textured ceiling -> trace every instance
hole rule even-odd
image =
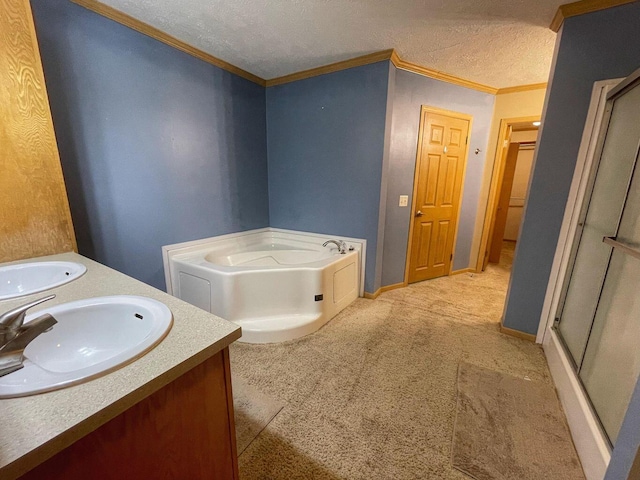
[[[101,0],[106,4],[128,14],[210,54],[265,79],[269,79],[382,50],[394,48],[403,60],[497,88],[543,82],[547,81],[556,36],[548,27],[558,6],[567,1],[548,0],[241,0]]]

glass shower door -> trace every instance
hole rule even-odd
[[[613,239],[606,239],[607,245],[614,249],[603,287],[580,372],[580,376],[595,409],[611,441],[615,442],[640,371],[640,289],[640,173],[636,167],[617,236]]]
[[[637,161],[640,136],[640,85],[616,97],[609,103],[610,119],[601,136],[601,156],[590,180],[590,195],[586,195],[575,236],[568,273],[566,277],[556,322],[556,329],[572,359],[577,373],[610,440],[614,442],[640,370],[640,350],[635,347],[640,341],[640,302],[635,298],[640,291],[640,259],[628,255],[628,249],[614,246],[623,241],[627,247],[640,246],[640,228],[636,228],[640,214],[640,181],[634,173]]]

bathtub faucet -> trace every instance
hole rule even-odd
[[[341,240],[333,240],[333,239],[327,241],[323,243],[323,247],[327,247],[326,246],[331,243],[335,244],[338,248],[340,254],[346,254],[347,246],[345,242]]]

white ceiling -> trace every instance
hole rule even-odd
[[[568,0],[241,0],[101,0],[107,4],[215,56],[262,78],[269,79],[378,51],[394,48],[403,60],[497,88],[543,82],[547,81],[556,34],[547,28],[558,6]]]

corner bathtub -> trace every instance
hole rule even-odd
[[[294,339],[316,331],[359,296],[362,272],[361,252],[365,252],[365,240],[346,240],[352,251],[340,255],[335,245],[321,246],[324,241],[336,237],[273,229],[269,228],[163,247],[168,291],[179,298],[241,326],[243,334],[240,341],[250,343],[271,343]]]

